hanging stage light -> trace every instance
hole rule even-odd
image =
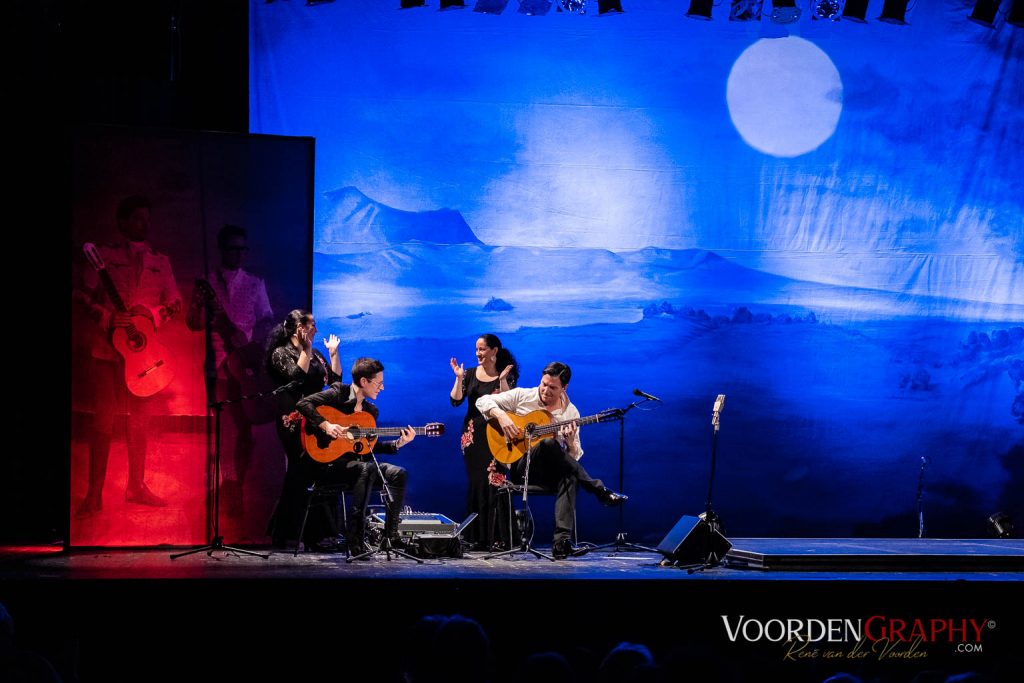
[[[842,12],[842,18],[854,21],[860,23],[866,23],[866,16],[869,0],[846,0]]]
[[[571,13],[585,14],[586,10],[586,0],[559,0],[559,6],[556,10],[560,12],[565,11]]]
[[[968,18],[974,22],[993,29],[995,18],[998,12],[999,0],[978,0]]]
[[[889,23],[902,25],[906,24],[905,18],[906,8],[908,0],[885,0],[882,12],[877,20]]]
[[[796,5],[796,0],[772,0],[772,6],[771,21],[778,24],[785,24],[792,23],[798,20],[801,15],[801,11]]]
[[[712,12],[713,0],[691,0],[686,16],[696,19],[712,20]]]
[[[812,0],[811,4],[812,14],[812,19],[826,19],[839,20],[842,5],[840,0]]]
[[[1011,8],[1007,17],[1006,22],[1017,27],[1024,27],[1024,0],[1014,0],[1014,3]]]
[[[532,16],[539,16],[544,15],[550,10],[552,3],[550,0],[520,0],[520,5],[518,11],[520,13]]]
[[[474,12],[486,13],[500,15],[504,10],[508,3],[508,0],[477,0],[476,4],[474,8]]]
[[[731,0],[729,21],[756,21],[760,19],[762,11],[763,0]]]

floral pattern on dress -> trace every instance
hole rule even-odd
[[[474,442],[474,423],[471,419],[467,425],[466,429],[461,436],[461,447],[463,451]]]

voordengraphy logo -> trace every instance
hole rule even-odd
[[[956,653],[982,653],[985,633],[996,628],[995,621],[985,618],[910,618],[880,614],[862,618],[755,618],[744,615],[720,615],[729,642],[774,643],[784,645],[783,659],[791,661],[812,658],[864,659],[870,657],[881,659],[920,659],[928,656],[928,647],[950,645]]]

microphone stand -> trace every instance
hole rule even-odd
[[[921,464],[919,474],[919,479],[917,489],[918,523],[919,521],[918,532],[918,538],[924,538],[925,529],[923,503],[924,486],[923,486],[925,471],[928,464],[928,459],[925,455],[920,458]]]
[[[717,400],[713,411],[712,422],[713,432],[712,430],[711,460],[705,513],[704,518],[711,530],[720,532],[720,519],[714,511],[712,505],[713,487],[716,469],[717,455],[717,450],[720,426],[720,415],[722,407],[724,407],[724,396],[721,396],[721,406]]]
[[[619,505],[619,522],[616,537],[613,542],[579,548],[571,554],[575,557],[584,555],[592,551],[613,548],[611,555],[622,551],[645,552],[657,553],[656,549],[626,541],[626,534],[623,530],[624,526],[624,506]],[[630,410],[654,399],[650,396],[644,395],[642,400],[631,403],[626,408],[614,410],[614,417],[619,423],[619,491],[624,491],[624,434],[625,416]]]
[[[202,552],[206,552],[211,557],[214,551],[223,551],[238,554],[251,555],[268,559],[270,555],[231,546],[224,544],[219,528],[220,467],[221,457],[221,417],[223,409],[227,405],[279,394],[298,385],[299,381],[293,381],[271,390],[212,402],[207,406],[214,414],[214,515],[213,536],[207,545],[180,553],[169,555],[172,560],[182,557]]]
[[[713,487],[716,469],[718,440],[720,425],[720,415],[724,406],[725,396],[719,393],[713,408],[712,423],[711,458],[707,496],[705,510],[700,517],[707,527],[706,532],[702,535],[704,546],[703,550],[706,552],[704,561],[694,566],[684,567],[689,574],[714,567],[721,563],[723,558],[717,556],[714,544],[714,537],[718,535],[725,538],[721,533],[721,520],[712,508]],[[726,553],[731,545],[727,544]]]
[[[527,446],[525,457],[524,481],[522,487],[522,498],[524,506],[522,510],[516,510],[516,520],[519,528],[521,540],[519,547],[484,556],[482,560],[489,560],[494,558],[511,556],[520,553],[528,553],[539,558],[555,562],[555,557],[543,553],[532,547],[533,533],[532,512],[529,506],[529,479],[533,445],[533,427],[529,425],[524,435]],[[511,490],[509,494],[510,498],[509,503],[511,508]],[[530,534],[526,533],[529,528]]]
[[[382,534],[380,543],[377,548],[371,549],[355,556],[346,557],[346,563],[351,563],[356,560],[367,558],[384,552],[388,561],[392,560],[392,554],[407,559],[423,565],[424,561],[394,547],[386,531],[390,520],[391,510],[393,506],[394,498],[383,475],[379,462],[371,447],[369,454],[373,462],[382,486],[383,497],[386,501],[385,533]],[[400,513],[397,513],[399,518],[395,523],[395,531],[400,528]]]

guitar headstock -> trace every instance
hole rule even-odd
[[[603,410],[595,416],[598,423],[612,421],[618,419],[622,413],[621,409],[615,408]]]
[[[436,422],[430,423],[424,426],[424,435],[430,437],[437,437],[442,436],[445,432],[445,426],[443,423]]]
[[[105,270],[105,264],[96,246],[92,243],[88,243],[83,244],[83,252],[86,258],[92,267],[98,271]]]

